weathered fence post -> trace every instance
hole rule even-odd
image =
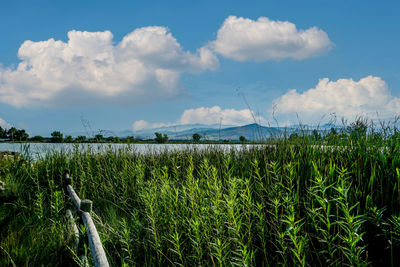
[[[80,210],[86,212],[88,212],[90,214],[92,211],[92,204],[93,204],[91,200],[85,199],[86,200],[81,200],[80,206]]]
[[[67,215],[69,218],[70,224],[72,227],[74,235],[75,245],[75,251],[77,254],[81,262],[81,266],[85,267],[88,266],[88,262],[85,255],[85,251],[84,247],[85,241],[82,236],[82,235],[79,234],[79,230],[73,218],[72,212],[69,210],[67,210]],[[67,169],[64,173],[64,177],[66,193],[67,195],[71,196],[72,200],[74,206],[79,210],[81,200],[79,198],[73,189],[71,185],[72,181],[68,170]],[[81,216],[79,216],[78,221],[79,227],[81,230],[84,225],[84,224],[81,218]]]
[[[79,231],[78,227],[77,227],[71,211],[72,210],[68,209],[67,208],[66,215],[68,219],[69,225],[73,233],[74,239],[74,251],[77,252],[79,247]]]
[[[66,186],[69,185],[71,185],[72,180],[70,176],[70,174],[68,170],[65,170],[64,175],[64,180],[66,184]]]
[[[93,259],[96,267],[109,267],[105,252],[102,245],[101,241],[95,226],[91,216],[92,208],[92,201],[86,199],[81,201],[81,216],[83,221],[87,227],[86,229],[90,248]]]
[[[82,262],[82,266],[87,266],[88,262],[85,256],[84,245],[85,243],[89,243],[90,249],[94,263],[96,267],[110,267],[98,233],[95,226],[91,216],[93,203],[91,200],[86,199],[82,200],[80,199],[71,185],[71,178],[68,171],[65,171],[64,176],[66,187],[66,192],[71,198],[74,205],[77,209],[79,214],[79,223],[82,230],[84,225],[86,228],[86,232],[85,239],[83,239],[83,234],[79,235],[79,241],[77,247],[77,254]],[[71,210],[68,210],[67,213],[72,216]]]

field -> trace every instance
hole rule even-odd
[[[78,261],[71,248],[72,238],[65,219],[65,210],[70,204],[64,194],[62,179],[65,168],[70,171],[73,185],[80,197],[94,201],[93,216],[111,266],[278,266],[333,266],[354,265],[398,266],[400,262],[400,139],[398,133],[379,135],[367,132],[360,134],[354,131],[330,143],[331,146],[323,148],[308,136],[300,136],[293,140],[282,138],[275,140],[275,146],[263,146],[233,151],[227,153],[215,147],[204,150],[189,148],[179,151],[145,155],[137,153],[131,148],[99,154],[79,151],[79,146],[71,154],[54,152],[33,161],[28,155],[0,161],[0,180],[4,181],[7,187],[0,201],[0,266],[72,265]]]

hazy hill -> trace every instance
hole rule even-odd
[[[305,125],[294,125],[286,127],[267,127],[255,123],[241,126],[222,125],[218,124],[209,125],[201,124],[191,124],[159,127],[150,129],[144,129],[136,131],[128,130],[120,131],[100,130],[91,134],[94,135],[99,133],[106,137],[109,136],[117,136],[121,137],[132,136],[143,139],[152,139],[155,137],[154,133],[157,132],[168,135],[170,139],[177,140],[192,140],[193,134],[197,133],[201,135],[203,140],[239,140],[240,136],[244,136],[248,140],[255,140],[257,141],[269,138],[272,136],[289,136],[291,133],[304,131],[310,134],[313,130],[317,130],[322,133],[328,132],[332,127],[337,128],[337,126],[330,124],[326,124],[316,127]],[[76,132],[72,133],[66,133],[63,135],[71,135],[75,137],[79,135],[88,135],[84,132]]]

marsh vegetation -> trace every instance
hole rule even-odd
[[[69,205],[63,191],[62,175],[66,168],[70,171],[73,185],[80,197],[94,201],[93,216],[111,266],[232,266],[322,266],[364,265],[399,266],[400,232],[400,135],[395,131],[377,133],[353,127],[354,131],[333,140],[334,150],[315,146],[315,138],[299,135],[292,139],[282,138],[275,140],[275,146],[255,146],[227,152],[216,147],[199,150],[195,148],[146,154],[138,153],[128,147],[99,153],[76,149],[70,153],[53,151],[32,161],[27,157],[8,158],[0,161],[0,179],[6,183],[6,190],[0,199],[0,265],[7,266],[74,265],[78,260],[71,250],[71,235],[65,220],[65,209]]]

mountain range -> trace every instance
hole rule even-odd
[[[192,140],[193,134],[197,133],[201,135],[203,140],[239,140],[240,136],[244,136],[248,140],[254,140],[256,141],[264,139],[264,140],[272,136],[289,135],[292,133],[302,131],[310,131],[316,129],[320,132],[325,132],[336,126],[332,124],[326,124],[315,127],[304,125],[295,125],[284,127],[268,127],[255,123],[246,125],[238,126],[214,124],[210,125],[200,124],[192,124],[168,126],[148,129],[143,129],[135,131],[130,130],[118,131],[100,130],[94,133],[89,133],[89,135],[101,134],[106,137],[109,136],[117,136],[121,137],[132,136],[143,139],[152,139],[155,137],[154,133],[158,132],[163,134],[167,134],[170,140]],[[88,133],[80,132],[66,134],[75,137],[79,135],[88,135]]]

